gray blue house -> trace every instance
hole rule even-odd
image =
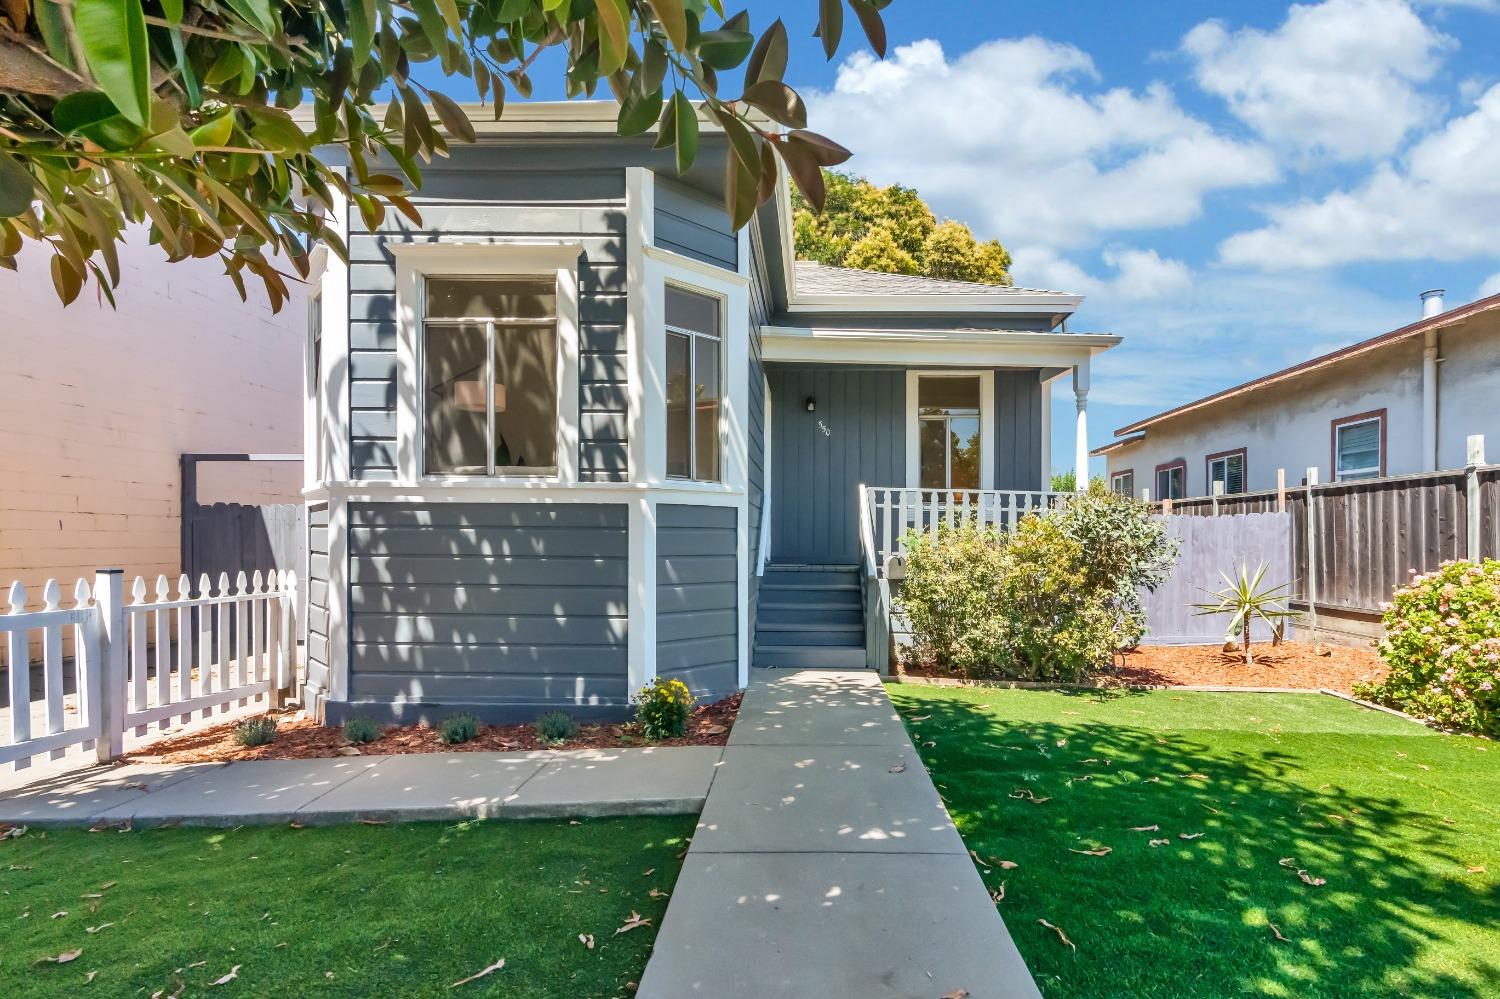
[[[332,721],[356,713],[417,720],[466,709],[496,720],[529,720],[552,706],[589,718],[624,714],[630,693],[655,676],[680,677],[703,699],[743,688],[754,665],[885,665],[886,561],[904,527],[950,514],[1002,521],[1047,500],[1052,385],[1067,376],[1076,397],[1081,465],[1090,358],[1118,338],[1067,331],[1078,295],[829,268],[794,260],[786,187],[737,233],[722,210],[725,142],[707,126],[697,166],[681,177],[650,141],[616,138],[614,104],[513,105],[500,123],[474,108],[480,141],[425,169],[418,226],[393,213],[372,233],[347,205],[334,210],[351,252],[348,265],[324,252],[308,345],[306,444],[310,532],[307,699]]]

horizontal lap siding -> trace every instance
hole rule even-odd
[[[663,505],[657,507],[658,604],[657,615],[657,671],[659,676],[680,679],[699,697],[718,698],[738,688],[737,537],[736,508]]]
[[[546,706],[624,705],[627,694],[627,599],[628,517],[625,505],[409,504],[362,504],[350,507],[350,589],[351,699],[482,705]]]
[[[580,478],[586,481],[624,481],[627,471],[624,317],[626,310],[624,253],[625,187],[623,167],[611,164],[587,169],[554,151],[528,157],[511,148],[480,146],[455,149],[447,164],[425,168],[421,192],[412,199],[424,219],[419,226],[392,211],[375,233],[366,228],[357,210],[350,212],[350,424],[352,473],[356,479],[394,478],[396,451],[396,365],[395,266],[390,244],[454,240],[503,242],[512,239],[566,239],[579,241],[585,253],[579,264],[580,378],[578,405]]]
[[[308,512],[308,541],[309,563],[307,587],[307,627],[306,644],[307,680],[310,685],[326,691],[328,679],[328,595],[329,517],[326,507],[310,508]]]
[[[658,174],[654,193],[654,242],[656,246],[732,271],[738,270],[738,240],[722,203],[675,185]]]

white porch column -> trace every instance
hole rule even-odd
[[[1088,360],[1084,360],[1073,367],[1073,383],[1077,414],[1076,419],[1075,462],[1075,490],[1082,492],[1088,489],[1088,442],[1086,408],[1090,373]]]

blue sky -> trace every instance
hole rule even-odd
[[[813,125],[855,151],[848,168],[876,182],[915,186],[941,214],[967,221],[982,238],[997,237],[1013,252],[1016,284],[1081,292],[1088,298],[1070,327],[1120,333],[1126,342],[1097,361],[1089,410],[1093,445],[1126,422],[1413,320],[1423,288],[1445,287],[1449,306],[1500,291],[1500,0],[1332,0],[1294,5],[1276,2],[965,2],[961,0],[897,0],[885,11],[893,50],[882,64],[861,49],[854,20],[841,57],[828,64],[814,38],[815,0],[780,0],[750,5],[756,28],[782,15],[794,42],[788,80],[808,98]],[[1055,467],[1071,466],[1071,393],[1058,393],[1054,450]],[[554,74],[542,72],[538,97],[552,96]]]

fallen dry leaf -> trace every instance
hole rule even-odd
[[[707,735],[721,735],[728,731],[726,726],[718,724],[710,724],[700,728],[700,733]]]
[[[1157,847],[1169,844],[1171,840],[1163,838],[1161,839],[1151,839],[1148,844],[1151,847]]]
[[[1326,884],[1326,879],[1309,875],[1306,870],[1298,869],[1297,874],[1302,882],[1311,886],[1318,887],[1322,886]]]
[[[642,875],[644,877],[648,877],[655,873],[655,868],[645,870]]]
[[[455,988],[482,978],[495,972],[501,969],[505,966],[505,959],[501,958],[496,962],[489,966],[472,975],[453,983],[449,988]]]
[[[53,912],[51,918],[55,920],[64,917],[68,915],[68,912],[65,910]]]
[[[96,926],[90,927],[86,927],[86,933],[93,934],[111,926],[116,925],[112,922],[106,922]]]
[[[1112,847],[1105,846],[1100,848],[1085,850],[1069,849],[1069,851],[1078,854],[1099,857],[1106,856],[1112,852]]]
[[[593,950],[595,947],[595,940],[593,934],[579,934],[578,937],[579,941],[589,950]]]
[[[1480,874],[1487,873],[1487,868],[1483,865],[1466,866],[1467,871],[1472,874]]]
[[[1005,884],[1003,881],[996,890],[991,893],[992,901],[997,905],[1005,899]]]
[[[1278,862],[1280,866],[1291,868],[1295,866],[1295,857],[1283,857]]]
[[[624,924],[616,930],[614,935],[618,935],[641,927],[651,925],[651,919],[641,917],[638,912],[632,910],[631,914]]]
[[[1267,924],[1271,930],[1275,939],[1281,942],[1293,942],[1284,936],[1276,925],[1268,921]]]
[[[960,988],[944,994],[940,999],[966,999],[971,993],[966,989]]]
[[[82,948],[76,949],[64,952],[55,956],[45,956],[32,963],[38,964],[47,963],[66,964],[76,959],[82,954]]]
[[[920,722],[925,721],[931,718],[931,713],[926,715],[914,716],[909,717],[909,721],[914,722]]]
[[[0,840],[19,838],[27,834],[28,827],[24,825],[20,825],[0,824]]]
[[[660,890],[656,888],[652,888],[648,894],[652,898],[656,898],[669,897],[669,893]]]
[[[92,970],[87,972],[83,984],[86,985],[90,984],[98,974],[98,970]]]
[[[384,826],[389,824],[386,820],[382,820],[369,818],[362,818],[358,820],[361,824],[372,826]]]
[[[1024,788],[1013,790],[1009,795],[1009,797],[1020,800],[1025,800],[1035,804],[1040,804],[1051,800],[1049,796],[1038,797],[1030,789]]]
[[[1206,781],[1210,779],[1207,775],[1199,773],[1191,773],[1186,775],[1187,779],[1202,780]]]
[[[1153,824],[1151,825],[1133,827],[1129,827],[1131,831],[1159,831],[1159,824]]]
[[[356,747],[352,746],[344,746],[338,748],[337,753],[341,756],[349,757],[362,755],[362,751]]]
[[[211,983],[214,986],[222,986],[236,979],[241,965],[234,965],[228,973],[222,976]]]
[[[294,820],[289,823],[288,828],[296,830],[304,829],[305,827],[303,823]]]
[[[1039,918],[1038,923],[1044,927],[1054,931],[1057,935],[1061,942],[1076,952],[1077,948],[1062,929],[1043,918]]]
[[[1204,833],[1199,832],[1197,833],[1180,833],[1179,838],[1183,840],[1194,840],[1205,835]]]

